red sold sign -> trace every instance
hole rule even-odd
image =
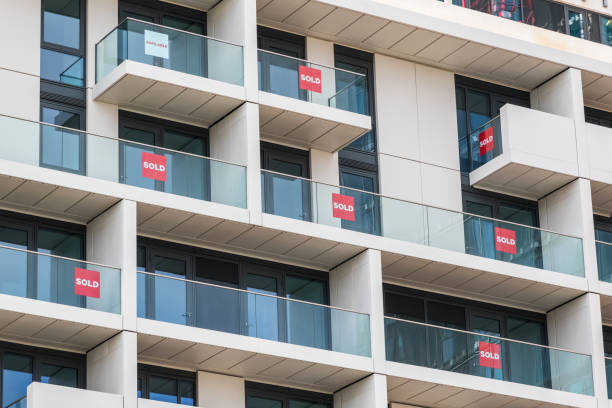
[[[166,157],[162,155],[158,155],[150,153],[142,152],[142,175],[143,177],[161,181],[166,181]]]
[[[494,149],[494,130],[492,126],[479,134],[479,152],[480,156],[481,156]]]
[[[479,363],[481,367],[488,367],[496,369],[501,369],[501,358],[500,345],[492,343],[478,341],[479,357]]]
[[[340,194],[332,193],[333,217],[351,221],[355,221],[355,215],[354,198],[350,196]]]
[[[100,272],[88,270],[80,268],[75,268],[74,289],[75,294],[89,297],[100,298]]]
[[[322,89],[321,70],[313,68],[309,68],[305,66],[299,66],[299,89],[309,90],[313,92],[322,93]]]
[[[512,230],[501,228],[495,227],[495,243],[497,251],[509,253],[513,254],[517,254],[516,232]]]

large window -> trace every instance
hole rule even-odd
[[[74,293],[73,279],[61,279],[65,275],[74,272],[68,264],[60,262],[53,258],[31,256],[26,252],[6,250],[2,250],[2,258],[0,262],[0,293],[23,297],[27,297],[77,306],[82,306],[80,297]],[[85,236],[83,227],[6,212],[0,212],[0,245],[7,247],[40,252],[69,258],[84,259]]]
[[[501,337],[519,341],[543,345],[547,345],[546,317],[540,314],[426,292],[385,284],[384,289],[384,316],[477,333],[483,336]],[[386,343],[387,355],[416,364],[453,371],[474,374],[469,360],[478,348],[477,336],[465,336],[463,332],[435,329],[428,330],[423,326],[387,325],[386,334]],[[483,368],[479,375],[492,378],[520,378],[523,383],[544,385],[548,375],[547,352],[544,348],[513,348],[519,344],[510,342],[504,347],[505,359],[509,363],[503,367],[511,375],[506,375],[499,370]]]
[[[457,120],[459,144],[460,164],[461,171],[467,174],[470,170],[470,137],[473,132],[486,123],[499,113],[500,108],[507,103],[526,107],[530,106],[529,93],[501,86],[455,75]]]
[[[85,356],[82,355],[36,348],[10,343],[0,343],[1,380],[2,384],[1,391],[2,407],[6,407],[26,395],[28,385],[34,382],[40,382],[69,387],[85,388]]]
[[[165,402],[192,406],[196,406],[196,373],[169,369],[161,367],[139,364],[137,386],[138,398],[141,398]]]
[[[329,348],[329,323],[325,308],[300,307],[278,298],[287,298],[325,305],[329,304],[328,278],[326,274],[315,271],[174,244],[141,238],[138,247],[138,270],[156,274],[156,276],[139,274],[138,285],[138,313],[140,317],[261,338],[320,348]],[[290,322],[308,321],[316,326],[295,324]],[[185,279],[203,284],[189,284]],[[249,291],[248,293],[230,289],[241,289]],[[161,301],[172,298],[172,303]]]
[[[322,394],[264,384],[251,382],[246,382],[246,408],[333,408],[333,396],[326,394]]]

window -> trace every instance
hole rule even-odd
[[[594,221],[597,259],[599,280],[607,282],[612,282],[612,218],[596,215],[595,214]]]
[[[196,373],[183,371],[173,370],[161,367],[138,364],[138,397],[141,398],[171,403],[176,403],[191,406],[196,406]]]
[[[486,123],[499,113],[500,108],[507,103],[527,107],[531,106],[529,93],[456,75],[455,79],[456,87],[456,101],[460,162],[461,171],[469,174],[471,157],[470,152],[470,134]],[[468,183],[467,177],[463,177],[464,184]]]
[[[26,395],[27,386],[33,382],[39,382],[77,388],[85,388],[85,355],[69,353],[30,347],[18,344],[6,343],[0,343],[0,359],[2,366],[2,407],[6,407]]]
[[[41,53],[41,78],[45,80],[78,87],[85,87],[84,59],[85,53],[84,26],[85,20],[83,0],[42,0],[42,30]]]
[[[206,35],[206,13],[193,9],[172,4],[157,0],[119,0],[119,23],[128,17],[135,19],[162,25],[168,27],[196,34]]]
[[[589,123],[612,128],[612,113],[605,111],[592,108],[588,107],[585,107],[585,119],[587,123]]]
[[[208,156],[209,146],[208,129],[196,127],[124,111],[119,111],[119,118],[120,160],[120,182],[127,184],[205,200],[210,200],[210,161],[196,156]],[[163,181],[142,177],[142,153],[151,153],[165,156],[167,163],[167,180]],[[174,153],[167,150],[158,150],[153,147],[159,147],[189,154]]]
[[[71,129],[80,130],[84,129],[84,109],[60,103],[41,101],[41,121],[59,127],[42,125],[40,135],[40,166],[85,175],[86,171],[86,135],[81,132],[69,130]]]
[[[3,256],[0,265],[0,293],[23,297],[27,297],[82,307],[81,298],[74,294],[74,290],[65,285],[73,284],[71,280],[62,279],[70,265],[53,258],[30,256],[26,253],[0,248]],[[77,259],[83,259],[85,244],[84,231],[83,227],[41,219],[24,215],[5,212],[0,212],[0,245]]]
[[[157,274],[157,276],[138,274],[138,316],[146,318],[284,342],[325,349],[329,349],[329,318],[327,308],[297,307],[292,303],[278,298],[291,298],[324,305],[329,305],[328,275],[320,272],[191,247],[148,239],[140,238],[138,249],[138,270]],[[292,324],[290,323],[308,321],[310,325]],[[252,293],[239,292],[231,289],[246,289]],[[187,283],[184,279],[204,283],[198,284]],[[312,331],[312,324],[317,325],[317,330]],[[265,294],[270,296],[258,296],[253,293]]]
[[[246,408],[333,408],[333,397],[327,394],[323,394],[258,383],[246,382]]]

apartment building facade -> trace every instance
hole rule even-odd
[[[189,406],[212,408],[427,408],[612,407],[612,111],[612,13],[606,0],[20,0],[2,0],[0,70],[0,345],[0,396],[2,408],[166,408]]]

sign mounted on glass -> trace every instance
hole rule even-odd
[[[322,93],[322,74],[321,70],[304,66],[299,66],[299,89],[307,90],[318,93]]]
[[[148,178],[160,181],[166,181],[167,176],[166,157],[163,155],[159,155],[151,153],[142,152],[142,175],[144,178]]]
[[[355,212],[354,197],[340,194],[332,193],[333,217],[342,219],[350,221],[355,221]]]
[[[479,341],[478,343],[479,357],[479,363],[481,367],[487,367],[497,369],[501,369],[501,353],[499,344],[492,343]]]
[[[495,227],[495,243],[497,251],[509,253],[513,254],[517,254],[516,232],[513,230]]]
[[[480,156],[484,155],[490,151],[494,150],[494,128],[490,127],[479,134],[479,152]]]
[[[169,38],[167,34],[160,33],[148,30],[144,30],[144,38],[145,46],[144,50],[145,54],[166,59],[169,59]]]
[[[78,295],[96,298],[100,298],[100,272],[80,268],[76,267],[74,274],[74,293]]]

